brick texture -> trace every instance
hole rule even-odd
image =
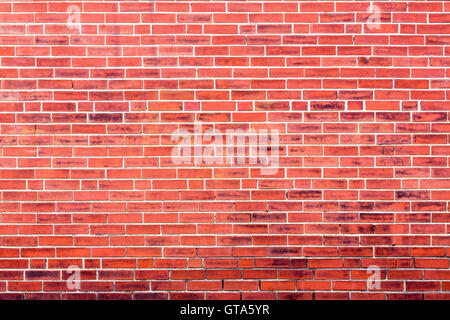
[[[0,0],[0,298],[13,299],[421,299],[450,298],[450,216],[449,212],[450,186],[450,102],[450,1],[207,1],[140,0],[44,1]],[[180,146],[173,131],[193,133],[199,122],[206,129],[279,130],[279,164],[275,173],[264,175],[261,166],[249,164],[207,163],[201,161],[175,162],[172,152]],[[378,286],[372,287],[370,268],[379,268]],[[72,277],[73,266],[79,268],[80,279]],[[251,147],[245,148],[245,157],[248,161]]]

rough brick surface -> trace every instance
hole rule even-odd
[[[224,1],[122,0],[44,1],[0,0],[0,298],[103,299],[217,299],[425,299],[450,297],[449,243],[450,153],[449,141],[450,1]],[[206,129],[279,130],[279,167],[267,176],[258,165],[196,162],[177,162],[172,154],[179,146],[173,131],[192,133],[199,122]],[[379,268],[379,287],[370,287],[372,274],[369,267]],[[80,282],[71,282],[77,271],[68,267],[80,268]]]

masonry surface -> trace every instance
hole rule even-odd
[[[427,299],[450,298],[450,217],[449,210],[450,188],[450,102],[450,1],[149,1],[39,1],[0,1],[0,299]],[[251,164],[207,163],[202,161],[174,162],[173,153],[179,142],[172,134],[177,130],[191,133],[200,122],[204,130],[279,130],[277,172],[265,176],[260,166]]]

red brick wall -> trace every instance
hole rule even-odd
[[[0,0],[0,298],[43,298],[270,299],[421,299],[450,297],[449,236],[450,159],[449,130],[450,1],[259,1],[157,1],[141,0],[44,1]],[[270,163],[250,162],[250,139],[246,139],[244,151],[230,148],[244,159],[244,163],[206,162],[204,147],[183,159],[176,157],[175,150],[189,151],[180,145],[175,130],[188,142],[195,130],[203,147],[208,140],[207,129],[224,135],[227,129],[268,133]]]

